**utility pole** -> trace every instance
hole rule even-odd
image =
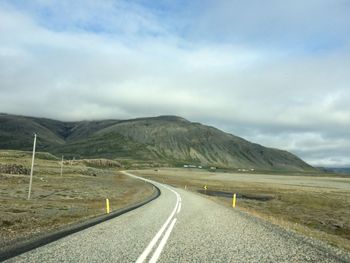
[[[26,199],[30,200],[32,184],[33,173],[34,165],[35,156],[36,142],[37,136],[38,135],[34,134],[34,140],[33,149],[32,160],[30,176],[29,189],[28,194],[28,198]]]
[[[62,177],[63,173],[63,164],[64,156],[62,155],[61,165],[61,169],[60,174]]]

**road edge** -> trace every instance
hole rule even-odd
[[[310,246],[329,255],[338,262],[344,263],[348,263],[350,258],[350,252],[344,249],[331,244],[325,241],[312,236],[308,235],[286,226],[281,225],[272,221],[267,218],[260,217],[253,214],[245,210],[241,210],[239,207],[231,210],[250,220],[252,220],[256,223],[266,228],[278,230],[281,235],[286,235],[291,234],[294,238],[306,243]],[[196,192],[185,190],[183,190],[201,197],[216,203],[217,204],[228,209],[229,207],[225,205],[216,199],[210,196]]]
[[[119,216],[125,213],[129,212],[146,204],[154,200],[160,196],[161,192],[159,188],[152,183],[148,182],[154,186],[155,192],[151,196],[144,200],[136,203],[114,211],[109,214],[99,216],[92,218],[80,223],[75,224],[51,233],[42,235],[42,236],[27,240],[21,243],[12,246],[0,252],[0,262],[4,261],[39,247],[50,243],[67,236],[80,231],[96,225]]]

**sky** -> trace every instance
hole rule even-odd
[[[166,0],[160,1],[132,0],[30,0],[0,0],[0,112],[67,120],[125,119],[139,117],[166,115],[178,115],[192,121],[204,123],[260,144],[290,151],[314,166],[350,167],[350,0],[240,0]]]

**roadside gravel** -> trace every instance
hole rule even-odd
[[[323,243],[282,228],[234,209],[222,206],[207,198],[181,189],[173,188],[181,195],[182,201],[181,211],[175,215],[177,221],[161,254],[158,262],[350,262],[350,257],[349,253],[333,248]],[[175,194],[156,183],[162,192],[161,196],[147,205],[116,218],[67,237],[9,260],[6,262],[134,262],[143,251],[164,223],[173,209],[176,202]]]
[[[232,209],[222,206],[207,198],[179,189],[177,189],[183,200],[182,210],[178,217],[178,221],[161,257],[159,262],[350,262],[350,254],[344,251],[336,249],[324,243],[285,229],[249,215],[236,209]]]

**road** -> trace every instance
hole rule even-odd
[[[8,260],[5,262],[149,262],[350,262],[350,255],[329,247],[323,243],[281,228],[264,221],[248,215],[236,209],[231,209],[220,205],[205,197],[180,189],[152,182],[161,189],[161,197],[144,206],[108,221],[66,237]]]

